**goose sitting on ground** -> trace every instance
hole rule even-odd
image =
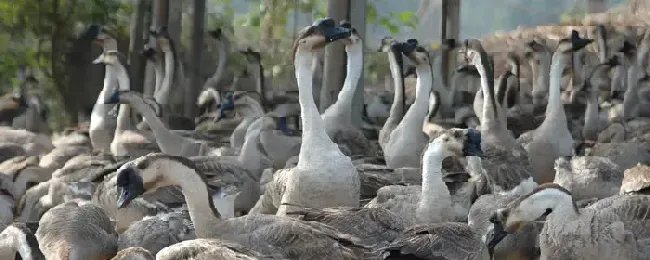
[[[330,41],[323,34],[323,30],[336,35],[336,40],[350,37],[350,30],[346,28],[335,29],[333,25],[328,25],[332,20],[326,19],[321,24],[308,27],[301,31],[300,36],[294,43],[294,61],[299,91],[303,132],[298,165],[288,170],[276,172],[273,177],[273,181],[267,185],[265,193],[258,202],[259,207],[254,208],[252,212],[276,214],[283,217],[291,206],[281,204],[299,205],[312,208],[322,208],[342,206],[359,207],[360,182],[358,173],[350,158],[344,155],[335,143],[328,136],[322,119],[314,102],[312,91],[312,64],[315,53]]]
[[[150,216],[146,217],[141,220],[133,222],[126,231],[120,234],[118,241],[118,250],[123,250],[130,247],[141,247],[145,249],[149,252],[154,255],[164,248],[186,240],[195,239],[194,228],[190,220],[188,212],[175,212],[165,213],[154,216]]]
[[[47,211],[39,221],[39,226],[35,235],[39,243],[39,247],[47,259],[79,259],[100,260],[112,258],[117,252],[117,234],[114,233],[112,224],[102,209],[90,203],[86,203],[81,205],[75,202],[68,202],[57,206]]]
[[[555,165],[556,174],[554,182],[569,190],[573,194],[573,198],[577,201],[594,198],[601,199],[618,194],[623,180],[623,170],[611,160],[603,157],[589,156],[576,156],[569,160],[565,157],[561,157],[556,160]]]
[[[481,156],[482,152],[480,147],[481,139],[479,131],[469,129],[450,129],[430,143],[423,156],[422,185],[403,186],[393,185],[380,188],[377,192],[377,197],[368,203],[365,207],[370,208],[385,208],[402,217],[407,226],[418,224],[422,224],[443,222],[466,218],[471,204],[469,200],[455,204],[442,178],[442,166],[444,158],[452,156]]]
[[[541,252],[540,260],[561,259],[638,259],[640,249],[637,244],[637,237],[613,210],[597,210],[588,208],[580,211],[576,205],[569,191],[554,183],[547,183],[537,187],[533,192],[516,200],[506,207],[498,210],[495,214],[494,236],[490,243],[495,244],[508,233],[516,233],[529,223],[546,216],[545,223],[539,238],[539,245]]]

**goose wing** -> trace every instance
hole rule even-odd
[[[296,206],[301,209],[286,213],[289,215],[300,215],[304,221],[315,221],[323,223],[333,227],[343,233],[350,234],[358,237],[368,244],[387,244],[393,241],[404,229],[404,224],[401,217],[385,209],[379,208],[362,208],[342,207],[321,209],[307,208]]]
[[[284,259],[280,257],[268,256],[262,255],[256,251],[247,248],[237,243],[219,239],[195,239],[178,243],[165,248],[159,251],[156,255],[156,260],[198,259],[224,260],[235,259],[247,260],[268,259]]]
[[[620,220],[624,222],[627,229],[631,230],[636,235],[638,239],[646,239],[650,238],[650,195],[616,195],[598,201],[587,208],[594,210],[611,212],[618,216]]]
[[[449,222],[443,223],[423,225],[417,225],[409,228],[394,241],[391,244],[387,250],[391,255],[386,259],[406,259],[405,256],[417,257],[419,259],[454,260],[460,260],[481,259],[483,246],[480,236],[475,233],[464,223]]]

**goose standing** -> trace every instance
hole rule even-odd
[[[107,154],[110,153],[110,145],[113,139],[115,131],[116,123],[115,119],[109,115],[109,111],[117,109],[115,105],[103,104],[107,97],[113,93],[117,88],[125,89],[125,87],[118,84],[116,67],[105,63],[105,72],[103,88],[99,95],[91,113],[89,132],[91,143],[94,149],[102,151]],[[102,27],[95,25],[91,25],[86,32],[97,42],[101,43],[103,50],[106,54],[117,51],[117,44],[116,40],[105,32]],[[93,62],[95,64],[102,63],[103,55]]]
[[[572,31],[571,38],[561,40],[557,49],[552,58],[548,101],[546,111],[546,118],[542,124],[536,129],[532,135],[532,139],[525,147],[533,170],[532,174],[534,179],[537,183],[544,183],[553,181],[555,174],[553,167],[555,161],[558,157],[565,156],[572,156],[573,150],[573,138],[567,126],[567,118],[561,98],[561,78],[562,72],[568,63],[572,53],[583,48],[592,42],[592,39],[583,39],[578,36],[576,31]]]
[[[326,131],[329,137],[336,143],[344,145],[349,149],[352,155],[362,155],[373,158],[377,156],[376,149],[365,137],[361,131],[352,123],[352,104],[354,96],[363,67],[363,41],[348,21],[342,21],[341,25],[351,29],[351,36],[343,40],[347,56],[347,71],[344,84],[338,95],[337,101],[326,109],[321,116]]]
[[[403,56],[402,56],[399,43],[390,37],[385,37],[381,42],[382,46],[380,50],[388,53],[389,63],[392,79],[393,77],[394,93],[393,102],[390,108],[389,115],[379,133],[379,143],[383,151],[386,150],[386,146],[394,129],[399,125],[404,116],[405,106],[405,102],[403,68]]]
[[[144,155],[150,152],[159,150],[152,133],[145,131],[139,131],[132,125],[131,118],[131,108],[127,105],[120,105],[118,114],[115,135],[110,145],[110,151],[116,158],[131,157],[136,157],[140,155]],[[113,67],[116,73],[119,87],[122,90],[128,90],[130,87],[130,80],[128,72],[121,61],[124,57],[116,51],[105,52],[93,62],[98,63],[103,63]],[[104,102],[110,98],[113,93],[106,93]]]
[[[475,66],[481,76],[481,87],[484,97],[481,119],[481,125],[482,149],[485,153],[485,158],[470,157],[467,162],[482,173],[493,194],[514,195],[525,194],[534,189],[537,184],[530,175],[532,171],[526,151],[516,141],[504,126],[505,117],[501,107],[497,104],[494,91],[493,70],[487,54],[478,40],[473,39],[465,41],[464,49],[472,67]]]
[[[432,71],[428,55],[422,47],[417,46],[417,40],[413,39],[409,39],[405,44],[398,45],[397,48],[401,48],[401,52],[416,64],[417,81],[416,86],[416,99],[394,130],[390,133],[389,138],[383,149],[387,166],[391,168],[410,167],[415,168],[419,167],[421,158],[414,155],[420,155],[424,149],[427,142],[428,138],[422,130],[428,110],[428,101],[432,83]]]
[[[323,121],[314,102],[312,91],[312,64],[315,52],[334,37],[334,40],[350,37],[349,28],[335,29],[333,25],[329,25],[332,19],[326,19],[301,31],[300,36],[296,41],[293,48],[296,79],[298,83],[303,131],[298,164],[292,169],[275,173],[272,182],[268,184],[265,194],[260,198],[260,202],[271,200],[273,205],[279,210],[275,213],[279,216],[284,216],[291,206],[287,206],[282,204],[299,205],[312,208],[321,208],[343,206],[359,207],[360,182],[358,172],[349,157],[345,156],[327,134]],[[270,190],[269,185],[278,187]],[[329,35],[323,35],[324,31]],[[278,192],[273,194],[269,191]],[[334,36],[329,36],[331,32]]]

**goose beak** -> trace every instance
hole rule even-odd
[[[105,58],[105,54],[103,53],[101,54],[96,59],[92,61],[92,64],[99,64],[103,63],[103,62]]]
[[[143,179],[132,169],[130,168],[120,169],[117,176],[117,186],[119,195],[117,203],[118,208],[123,208],[129,205],[131,201],[144,193]]]
[[[417,47],[418,41],[415,39],[408,39],[407,41],[399,45],[398,48],[399,50],[405,54],[403,55],[409,56],[414,52]]]
[[[467,129],[466,138],[466,139],[463,145],[463,155],[466,156],[475,156],[484,157],[484,152],[482,151],[481,144],[481,132],[473,129]]]
[[[107,98],[106,98],[104,103],[107,104],[119,104],[120,102],[120,91],[115,91]]]
[[[488,252],[490,256],[490,259],[493,259],[494,249],[508,234],[505,230],[503,224],[496,216],[496,213],[490,218],[490,222],[493,223],[493,229],[489,231],[486,237]]]
[[[142,52],[142,54],[145,58],[150,59],[155,56],[156,52],[156,50],[152,47],[147,44]]]

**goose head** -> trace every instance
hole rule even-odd
[[[345,27],[337,26],[334,20],[330,18],[324,18],[314,22],[312,25],[306,27],[300,31],[297,40],[293,43],[293,48],[294,57],[297,52],[313,52],[323,48],[326,44],[350,37],[351,33],[351,30]]]
[[[526,59],[530,59],[534,58],[536,53],[542,52],[544,51],[548,51],[547,47],[538,40],[533,39],[533,40],[527,42],[524,46],[524,56]]]
[[[560,40],[559,44],[557,48],[559,52],[564,53],[570,53],[578,51],[583,49],[588,45],[594,41],[593,39],[583,38],[580,37],[578,32],[574,30],[573,29],[570,36],[571,37]]]
[[[572,205],[565,205],[573,208],[577,214],[578,209],[569,191],[558,184],[554,183],[546,183],[539,186],[529,194],[523,196],[512,202],[506,207],[497,209],[490,219],[494,226],[493,230],[488,235],[488,249],[492,249],[509,234],[517,233],[529,223],[547,216],[562,203],[569,203]]]
[[[475,66],[482,65],[485,69],[491,68],[490,62],[490,58],[489,58],[487,53],[484,49],[480,41],[476,39],[466,39],[462,47],[459,51],[460,53],[464,53],[467,61],[469,65],[473,65]]]
[[[350,22],[346,20],[342,20],[340,23],[340,26],[349,30],[350,30],[350,35],[342,40],[342,41],[345,45],[346,51],[357,50],[361,50],[363,47],[362,41],[360,36],[355,28],[353,28]]]
[[[429,64],[429,56],[427,51],[422,47],[418,45],[418,41],[415,39],[408,39],[406,42],[402,43],[399,47],[402,53],[410,60],[417,65]]]
[[[578,212],[578,208],[573,201],[571,192],[556,183],[546,183],[539,186],[529,194],[525,195],[510,203],[507,207],[498,209],[493,217],[497,222],[501,222],[504,226],[504,231],[510,234],[516,233],[528,223],[532,222],[547,216],[565,202],[569,203],[575,212]]]
[[[101,25],[96,24],[92,24],[87,27],[87,28],[81,35],[78,39],[91,40],[95,43],[101,46],[103,43],[105,39],[109,38],[105,31],[103,26]]]
[[[109,96],[104,100],[105,104],[129,104],[132,100],[136,100],[140,99],[143,103],[149,106],[154,112],[157,117],[162,117],[162,109],[160,105],[152,98],[147,97],[143,97],[140,93],[134,91],[122,90],[116,90]]]
[[[399,45],[398,44],[398,43],[394,38],[390,37],[385,37],[381,39],[380,44],[378,51],[381,52],[387,52],[394,51],[395,46]]]
[[[467,156],[484,156],[481,146],[481,134],[479,130],[469,129],[451,128],[442,133],[442,134],[429,143],[428,147],[424,152],[424,158],[436,158],[440,160],[450,156],[466,157]]]
[[[105,50],[102,54],[92,61],[92,64],[116,65],[120,62],[119,58],[118,53],[115,49],[115,51],[107,51]]]
[[[188,181],[200,185],[204,185],[206,191],[209,190],[206,178],[203,174],[198,171],[195,165],[190,159],[179,156],[172,156],[161,153],[151,153],[126,163],[117,169],[117,185],[118,197],[117,204],[118,208],[123,208],[129,205],[131,201],[142,195],[152,193],[161,188],[176,185],[182,185]],[[214,207],[212,196],[208,196],[209,206],[217,215],[218,213]]]

